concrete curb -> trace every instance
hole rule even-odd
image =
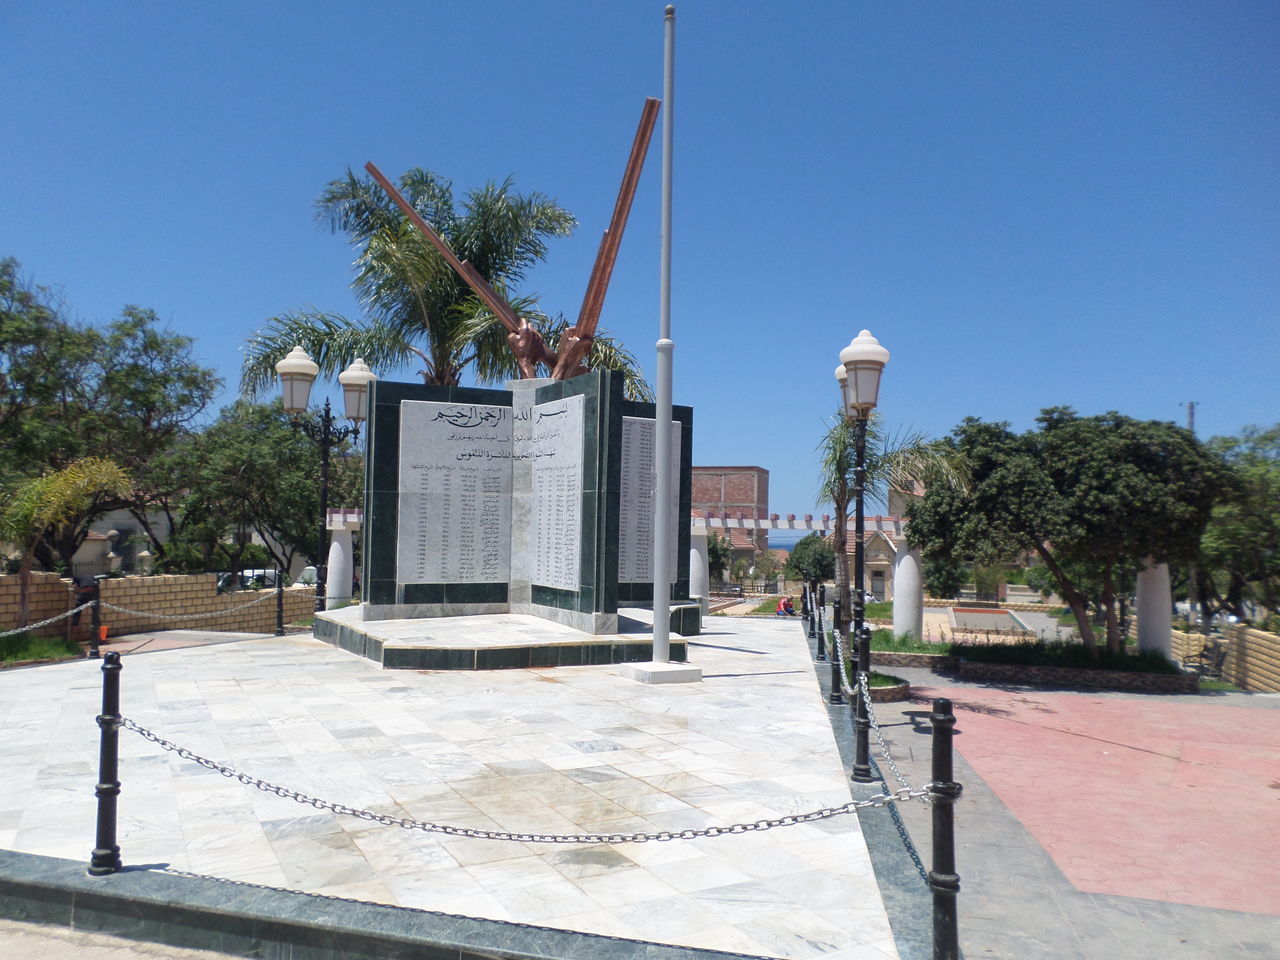
[[[54,925],[189,948],[271,960],[479,960],[596,960],[723,960],[747,955],[611,937],[321,896],[136,866],[105,877],[88,877],[84,863],[0,849],[0,916],[10,919]]]

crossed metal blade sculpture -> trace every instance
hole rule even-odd
[[[536,378],[539,364],[550,370],[552,378],[563,380],[586,372],[585,362],[592,345],[606,293],[639,180],[660,104],[657,98],[646,98],[609,227],[603,235],[576,324],[562,333],[558,353],[547,346],[540,332],[521,317],[469,262],[460,260],[426,220],[417,212],[372,162],[366,164],[366,169],[397,205],[413,225],[435,248],[448,264],[508,330],[508,342],[523,379]]]

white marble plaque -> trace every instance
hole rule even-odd
[[[512,472],[512,415],[509,407],[425,401],[403,401],[401,405],[397,555],[397,583],[503,583],[509,579]]]
[[[580,541],[582,525],[581,509],[582,497],[584,398],[579,395],[532,406],[528,445],[521,444],[521,454],[530,460],[532,480],[532,502],[533,548],[532,583],[574,591],[580,588]]]
[[[623,417],[621,464],[619,567],[618,578],[620,582],[652,582],[656,492],[655,421],[647,418]],[[669,536],[669,563],[670,579],[674,583],[677,578],[681,429],[680,421],[673,421],[671,436],[671,496]]]

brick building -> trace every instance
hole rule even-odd
[[[768,518],[768,469],[756,466],[693,466],[692,471],[692,508],[695,516],[736,518],[740,515],[745,518]],[[735,558],[745,557],[751,560],[769,549],[768,530],[750,530],[732,529],[726,532],[732,544]]]

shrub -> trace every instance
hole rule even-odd
[[[1156,651],[1128,652],[1116,655],[1100,648],[1096,661],[1081,643],[1063,643],[1040,640],[1030,640],[1007,644],[976,644],[957,642],[951,645],[951,653],[968,660],[980,662],[1112,670],[1155,673],[1178,674],[1180,670],[1162,654]]]

